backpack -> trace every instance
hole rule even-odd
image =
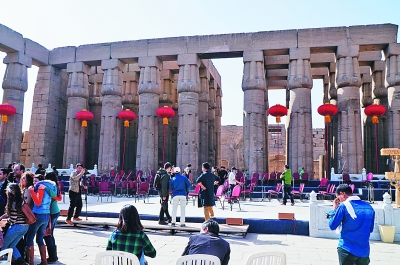
[[[156,176],[155,177],[154,183],[153,185],[156,190],[161,190],[161,183],[162,175],[161,177],[160,173],[157,172]]]

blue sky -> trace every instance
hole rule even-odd
[[[33,1],[25,0],[0,0],[1,13],[0,23],[20,33],[25,37],[39,43],[49,49],[64,46],[77,46],[85,44],[154,38],[197,35],[204,35],[309,28],[390,23],[400,25],[400,1],[394,0],[337,1],[285,0],[274,1],[248,0],[244,1],[234,0],[178,0],[145,0],[98,0],[94,1],[84,0],[37,0]],[[242,58],[213,60],[222,78],[223,102],[222,125],[242,125],[243,94],[241,88],[241,81],[243,69]],[[316,113],[316,108],[322,104],[322,82],[315,80],[312,92],[313,127],[323,128],[323,118]],[[29,87],[25,99],[25,110],[23,130],[29,130],[29,122],[33,92],[38,67],[32,67],[29,71]],[[283,91],[269,95],[270,107],[276,103],[285,104],[285,96]],[[0,63],[0,74],[2,77],[6,66]],[[275,123],[275,118],[270,118],[269,123]],[[0,59],[4,57],[5,53],[0,53]]]

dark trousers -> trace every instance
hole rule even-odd
[[[294,200],[293,196],[291,192],[291,185],[289,185],[285,184],[284,186],[284,190],[283,203],[285,204],[287,203],[287,199],[290,198],[292,204],[293,202],[294,204]]]
[[[159,219],[160,221],[164,221],[164,213],[169,221],[171,218],[171,217],[168,210],[168,197],[169,199],[168,195],[167,198],[166,196],[164,201],[163,198],[160,198],[161,207],[159,215]]]
[[[371,262],[370,261],[369,257],[363,257],[363,258],[355,256],[350,253],[342,248],[338,247],[337,250],[338,251],[339,263],[341,265],[367,265]]]
[[[68,211],[67,220],[71,220],[72,216],[74,215],[74,219],[75,218],[78,218],[80,216],[82,208],[82,199],[80,191],[79,193],[78,193],[71,191],[69,191],[70,205]],[[74,214],[74,210],[75,210],[75,214]]]

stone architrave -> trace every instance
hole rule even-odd
[[[311,97],[311,91],[313,83],[311,74],[310,59],[310,48],[292,48],[289,52],[290,61],[289,63],[288,86],[290,93],[289,107],[288,114],[289,118],[287,124],[287,140],[288,138],[287,159],[288,163],[293,172],[298,172],[303,166],[308,173],[311,179],[313,179],[313,145],[312,122]]]
[[[247,169],[250,175],[256,172],[260,173],[266,171],[266,135],[265,98],[266,85],[264,65],[264,56],[262,51],[245,51],[243,55],[244,69],[242,83],[242,89],[244,93],[243,144],[243,152],[245,169]]]
[[[364,166],[362,140],[360,105],[360,95],[359,91],[361,84],[361,78],[358,60],[359,52],[359,45],[347,45],[345,46],[338,46],[336,55],[337,59],[337,72],[336,81],[338,89],[337,88],[338,126],[338,165],[335,165],[337,169],[346,173],[355,173],[360,172]]]
[[[110,59],[108,60],[102,60],[101,67],[104,72],[101,92],[102,96],[102,110],[101,117],[100,140],[99,148],[98,169],[101,172],[108,172],[114,169],[119,169],[120,161],[120,146],[121,126],[121,122],[118,117],[118,113],[122,110],[122,75],[125,65],[119,59]]]
[[[25,93],[28,89],[27,72],[27,68],[30,68],[32,64],[32,58],[25,55],[21,52],[15,52],[13,53],[7,53],[7,55],[3,61],[7,66],[2,85],[3,89],[3,103],[8,103],[12,105],[16,108],[16,114],[9,118],[6,127],[1,130],[7,130],[3,132],[4,138],[2,145],[1,159],[2,165],[6,165],[12,161],[20,161],[22,134],[22,127],[23,117],[24,99]],[[3,122],[1,126],[6,126]]]
[[[216,145],[215,138],[216,140],[215,124],[216,116],[215,112],[216,106],[216,90],[215,86],[218,86],[213,78],[209,83],[209,92],[208,113],[208,161],[213,165],[217,165],[217,161],[220,162],[218,161],[220,160],[216,160]]]
[[[67,90],[67,96],[68,100],[67,105],[67,109],[65,135],[64,148],[63,167],[68,169],[71,164],[81,163],[85,162],[84,154],[85,150],[85,139],[84,130],[82,129],[81,122],[75,118],[76,113],[88,108],[88,99],[89,95],[88,84],[88,75],[90,71],[90,67],[82,62],[67,63],[67,72],[69,75]]]
[[[159,159],[158,158],[158,127],[159,119],[156,114],[156,112],[159,106],[160,83],[160,73],[162,66],[161,60],[154,56],[148,57],[139,57],[139,63],[140,73],[138,89],[139,97],[139,105],[138,122],[139,126],[138,131],[138,139],[136,161],[136,169],[145,172],[149,172],[157,169]]]
[[[209,126],[208,122],[209,122],[208,116],[209,108],[209,100],[210,96],[209,91],[210,74],[207,68],[200,68],[200,82],[199,105],[199,163],[208,162],[212,165],[216,165],[213,163],[216,161],[209,161]]]
[[[194,175],[198,175],[200,173],[202,161],[199,161],[199,106],[200,80],[199,74],[200,60],[196,54],[180,54],[178,57],[179,73],[177,91],[179,93],[178,102],[178,124],[177,147],[177,157],[176,161],[177,165],[183,167],[190,163],[192,166],[192,171]]]

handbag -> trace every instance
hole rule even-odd
[[[24,203],[21,208],[26,218],[26,224],[32,224],[36,222],[36,217],[34,213],[32,211],[29,205],[29,204],[26,203],[24,199]]]
[[[45,238],[47,236],[52,236],[52,225],[51,218],[49,218],[49,221],[44,233]]]

